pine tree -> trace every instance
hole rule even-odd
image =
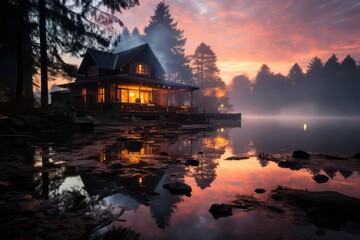
[[[65,75],[74,75],[76,71],[76,67],[68,64],[63,60],[63,55],[68,54],[74,56],[79,56],[89,47],[106,48],[111,42],[118,38],[116,37],[114,25],[124,26],[120,19],[113,15],[114,12],[121,12],[121,9],[126,9],[138,4],[138,0],[106,0],[102,1],[92,0],[83,1],[61,0],[25,0],[17,1],[7,0],[7,7],[21,10],[22,6],[26,6],[24,16],[32,16],[26,18],[23,24],[17,24],[18,28],[23,29],[23,26],[34,26],[31,30],[22,32],[25,36],[22,39],[29,39],[31,47],[31,57],[35,71],[41,70],[41,83],[42,107],[47,107],[48,90],[47,88],[48,76]],[[16,53],[22,55],[26,54],[19,48],[12,48]],[[22,91],[19,87],[18,92]],[[2,21],[1,25],[5,24]]]
[[[298,82],[303,80],[305,76],[300,66],[296,63],[290,68],[288,75],[287,76],[287,77],[290,82],[294,85],[298,83]]]
[[[209,45],[204,44],[206,43],[201,43],[196,49],[194,54],[192,57],[191,65],[193,72],[193,80],[196,85],[201,89],[199,91],[200,95],[198,100],[199,102],[199,109],[206,109],[209,111],[221,110],[222,111],[231,110],[232,106],[229,104],[229,100],[227,96],[227,91],[225,88],[225,84],[222,80],[220,76],[220,71],[217,65],[217,57]]]
[[[306,74],[309,79],[317,79],[321,78],[323,71],[323,63],[320,58],[316,57],[314,57],[310,62],[308,66],[308,68]]]
[[[163,2],[159,2],[156,8],[154,14],[151,18],[149,24],[144,29],[145,36],[144,37],[145,41],[149,43],[162,64],[167,74],[167,79],[171,81],[190,83],[191,79],[191,70],[189,66],[189,59],[185,55],[185,51],[184,47],[186,43],[186,39],[184,36],[184,31],[177,28],[177,22],[175,22],[170,13],[169,6]]]

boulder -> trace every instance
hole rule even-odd
[[[198,166],[199,165],[199,161],[194,159],[188,159],[187,161],[186,159],[185,165]]]
[[[216,204],[212,204],[209,210],[209,211],[213,216],[216,219],[223,217],[228,217],[232,215],[232,207],[229,205],[224,204],[220,204],[214,203]]]
[[[141,142],[134,140],[127,140],[125,143],[125,148],[130,152],[139,152],[142,148],[143,147]]]
[[[296,150],[298,151],[294,151],[292,156],[293,158],[308,159],[310,158],[309,154],[307,152],[300,150]]]
[[[9,117],[9,122],[11,126],[17,130],[25,130],[27,127],[25,123],[20,119],[15,117],[11,117],[10,119]]]
[[[353,158],[358,159],[360,159],[360,152],[358,153],[356,153],[353,157]]]
[[[120,136],[122,137],[118,137],[116,140],[120,142],[125,142],[129,140],[127,137],[126,137]]]
[[[262,194],[266,192],[266,190],[262,188],[256,188],[254,191],[259,194]]]
[[[159,122],[166,122],[167,120],[165,116],[164,115],[160,115],[159,120]]]
[[[185,195],[190,197],[191,195],[192,188],[188,185],[184,183],[180,182],[171,182],[163,185],[164,190],[165,189],[168,189],[171,194],[178,195]]]
[[[315,174],[317,175],[313,176],[313,178],[316,182],[320,184],[323,183],[327,182],[329,179],[329,177],[325,175],[321,174]]]

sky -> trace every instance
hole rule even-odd
[[[312,57],[318,56],[325,62],[332,54],[336,54],[340,61],[350,53],[356,61],[360,61],[360,0],[354,0],[228,0],[224,1],[214,0],[164,0],[170,7],[170,12],[174,20],[178,22],[178,28],[182,29],[187,40],[185,47],[186,54],[193,54],[197,46],[202,42],[210,46],[217,55],[221,78],[229,84],[234,76],[246,73],[250,78],[254,78],[261,65],[266,63],[273,72],[286,75],[291,66],[296,62],[305,70]],[[122,12],[119,17],[130,30],[137,26],[142,34],[144,27],[149,24],[150,16],[154,15],[154,10],[160,0],[139,0],[141,5]]]

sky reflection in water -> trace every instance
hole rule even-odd
[[[306,121],[306,129],[303,121],[284,122],[274,121],[250,121],[243,121],[242,128],[226,128],[211,132],[203,132],[190,136],[181,136],[176,139],[153,139],[145,141],[144,148],[138,153],[129,153],[117,143],[109,143],[107,148],[99,150],[100,164],[122,158],[123,163],[137,164],[143,162],[149,162],[159,167],[159,160],[155,161],[154,156],[166,151],[169,155],[168,160],[185,156],[191,156],[200,161],[199,167],[178,164],[154,173],[142,175],[142,168],[133,169],[133,175],[127,188],[119,193],[109,194],[103,199],[108,205],[124,207],[126,209],[121,216],[124,221],[115,221],[111,226],[125,226],[141,234],[140,239],[258,239],[295,238],[304,237],[314,239],[322,237],[315,234],[315,227],[310,225],[306,226],[294,225],[282,220],[269,218],[265,214],[254,211],[250,212],[235,209],[233,216],[215,220],[208,210],[213,203],[228,203],[234,199],[236,194],[252,195],[263,200],[267,199],[269,192],[279,185],[299,189],[307,189],[311,191],[322,191],[329,190],[360,198],[359,184],[360,180],[359,165],[356,172],[346,171],[340,166],[336,169],[303,169],[296,171],[285,168],[279,168],[275,162],[257,159],[256,155],[261,152],[270,153],[290,153],[294,150],[301,149],[312,152],[353,155],[357,150],[360,139],[359,124],[352,122],[326,122]],[[192,187],[191,197],[172,195],[161,185],[171,180],[182,180]],[[137,191],[133,186],[138,186],[148,188],[160,194],[151,200],[144,199],[141,194],[128,193],[132,190]],[[359,236],[340,231],[339,232],[327,231],[327,239],[354,239]],[[319,184],[312,179],[314,173],[327,174],[331,178],[327,183]],[[246,160],[225,160],[234,155],[247,155],[251,157]],[[264,188],[267,192],[261,195],[255,193],[254,188]],[[204,155],[198,155],[198,150],[204,150]],[[83,183],[87,190],[86,183],[79,182],[80,187]],[[70,183],[66,180],[63,184]]]

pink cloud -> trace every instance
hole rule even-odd
[[[186,54],[192,54],[197,46],[202,42],[210,45],[218,57],[218,61],[222,63],[239,61],[239,73],[247,72],[253,77],[255,73],[253,69],[246,69],[244,62],[259,63],[259,68],[262,63],[268,64],[273,71],[285,74],[291,65],[297,62],[305,69],[311,58],[317,56],[326,61],[334,52],[342,60],[347,54],[351,54],[356,60],[360,59],[360,13],[360,2],[356,0],[343,1],[339,0],[330,1],[324,0],[313,1],[309,0],[300,1],[292,0],[285,1],[281,0],[266,1],[238,0],[232,1],[177,0],[165,2],[170,6],[170,11],[179,28],[184,30],[184,35],[187,39]],[[120,17],[130,29],[137,26],[141,32],[148,23],[159,0],[150,0],[148,1],[140,1],[140,6],[123,12]],[[226,68],[221,69],[226,81],[231,79],[230,75],[237,72],[226,72]]]

